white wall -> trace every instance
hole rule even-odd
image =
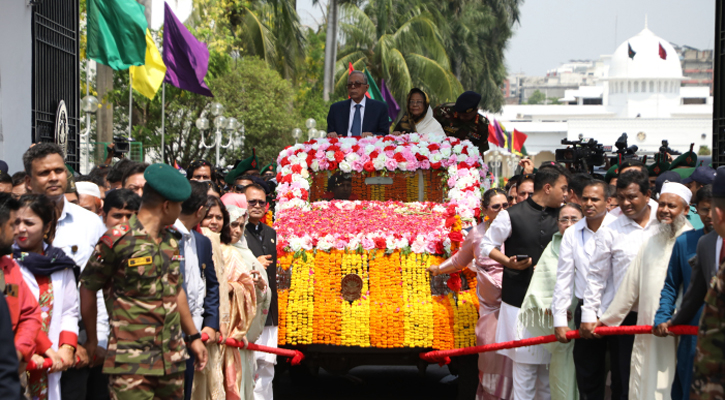
[[[22,169],[22,156],[31,143],[31,103],[32,45],[31,22],[32,11],[24,0],[15,0],[11,1],[3,1],[0,14],[0,158],[8,163],[11,174]]]

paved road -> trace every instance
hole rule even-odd
[[[340,399],[353,400],[414,399],[418,400],[427,399],[444,400],[455,399],[457,394],[457,385],[453,383],[441,383],[442,379],[449,375],[448,368],[432,365],[427,368],[425,376],[421,376],[416,367],[365,366],[352,369],[348,374],[343,376],[333,375],[321,370],[318,376],[300,385],[293,383],[288,370],[275,377],[274,393],[276,400],[315,400]]]

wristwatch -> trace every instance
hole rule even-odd
[[[196,340],[199,339],[201,339],[201,333],[197,332],[196,334],[188,335],[185,340],[186,343],[191,343]]]

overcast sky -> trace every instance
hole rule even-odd
[[[546,71],[572,59],[595,59],[604,54],[612,54],[618,45],[644,28],[645,15],[647,16],[649,29],[662,38],[675,44],[686,45],[701,49],[712,49],[714,40],[714,23],[715,5],[714,0],[605,0],[526,0],[521,7],[520,25],[514,26],[515,32],[506,49],[506,64],[510,73],[522,72],[528,75],[544,75]],[[312,7],[312,0],[297,0],[298,12],[303,24],[313,26],[324,19],[319,5]],[[320,0],[321,4],[327,5],[327,0]]]

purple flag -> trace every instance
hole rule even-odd
[[[392,121],[395,121],[400,111],[400,108],[389,90],[386,85],[384,78],[381,81],[381,93],[383,100],[387,103],[389,116]]]
[[[494,119],[494,124],[496,137],[499,143],[499,147],[504,147],[506,142],[503,131],[500,125],[497,120]]]
[[[208,71],[209,59],[209,52],[205,43],[198,41],[178,19],[165,2],[165,13],[163,43],[163,60],[167,68],[166,75],[164,81],[169,83],[178,88],[206,96],[213,97],[213,95],[208,87],[204,82],[204,78]]]

